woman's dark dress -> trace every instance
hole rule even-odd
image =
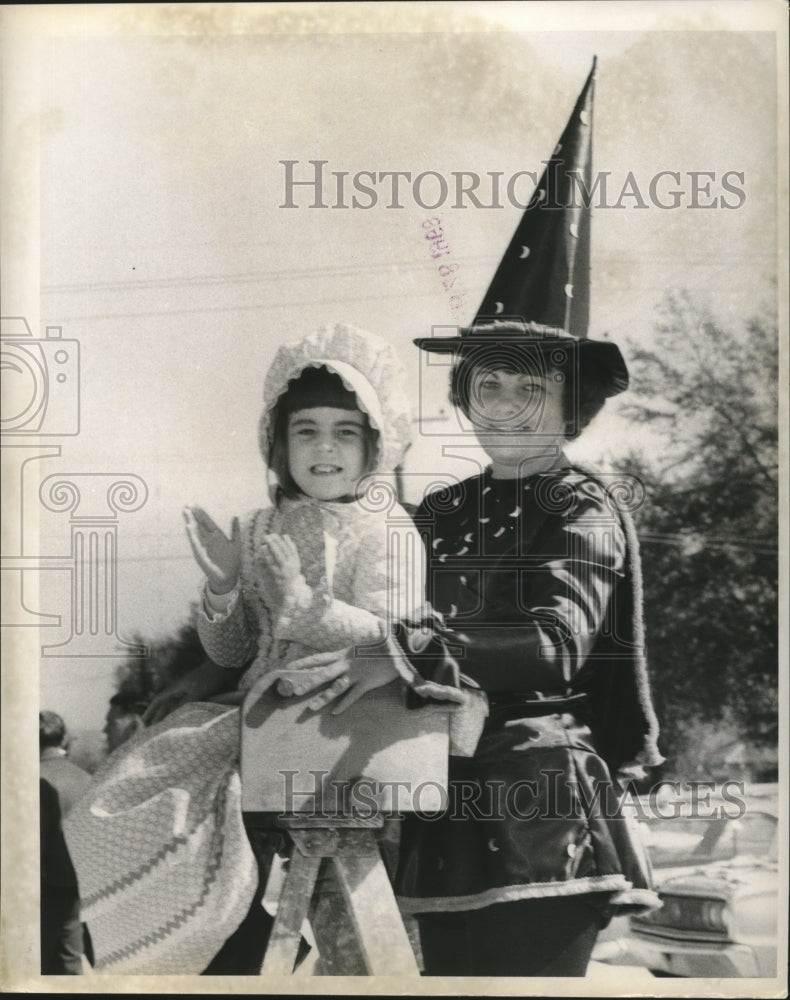
[[[450,757],[451,789],[447,809],[440,817],[406,817],[396,886],[401,907],[414,914],[474,910],[502,902],[595,893],[612,906],[655,906],[649,866],[631,822],[618,813],[619,789],[608,777],[623,767],[660,762],[644,663],[638,557],[632,525],[613,499],[618,491],[563,459],[553,471],[520,480],[498,480],[485,473],[425,498],[415,517],[429,552],[429,597],[446,621],[444,648],[487,694],[491,710],[474,757]]]

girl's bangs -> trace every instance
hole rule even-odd
[[[361,410],[355,393],[347,389],[338,375],[321,366],[304,369],[296,378],[290,381],[286,390],[280,398],[278,405],[282,407],[285,414],[289,415],[299,410],[321,407],[329,407],[346,410]]]

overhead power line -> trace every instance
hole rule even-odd
[[[223,274],[186,275],[162,278],[135,278],[100,281],[53,283],[42,285],[42,293],[59,293],[99,291],[131,291],[147,289],[169,289],[177,287],[208,287],[239,284],[252,284],[305,278],[314,281],[317,272],[314,265],[302,267]],[[320,276],[356,276],[367,274],[409,270],[423,270],[431,264],[431,258],[417,255],[412,259],[377,263],[321,264]],[[743,268],[744,255],[740,254],[729,262],[719,255],[715,259],[705,256],[686,260],[689,266],[704,267],[722,272],[734,267]],[[473,268],[490,266],[495,259],[490,255],[465,255],[451,254],[452,260],[462,266]],[[653,261],[677,261],[677,252],[644,251],[632,255]],[[596,256],[595,269],[600,270],[610,264],[622,265],[621,256]],[[746,259],[775,261],[775,256],[764,252],[746,255]]]

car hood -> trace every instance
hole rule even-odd
[[[662,894],[684,894],[698,896],[712,896],[725,899],[756,893],[763,894],[768,891],[775,892],[778,884],[777,879],[778,866],[777,862],[748,857],[744,857],[725,862],[713,862],[680,874],[669,875],[660,879],[659,889]]]

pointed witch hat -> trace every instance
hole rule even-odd
[[[529,350],[564,358],[574,353],[581,368],[595,367],[608,395],[615,395],[628,387],[628,371],[618,347],[613,342],[589,340],[587,336],[590,290],[590,197],[592,177],[592,116],[596,59],[561,138],[560,138],[470,327],[460,328],[456,336],[419,338],[414,341],[424,351],[462,355],[478,354],[489,361],[492,352]]]

